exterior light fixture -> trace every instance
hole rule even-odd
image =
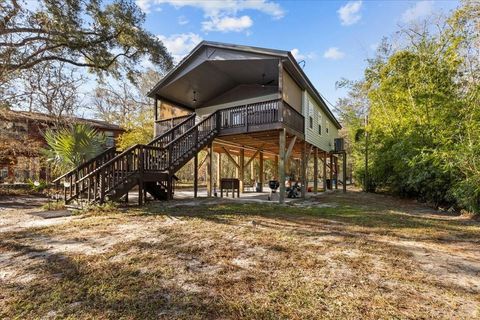
[[[196,95],[196,91],[193,91],[193,102],[197,102]]]

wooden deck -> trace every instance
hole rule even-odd
[[[250,157],[259,150],[263,150],[264,158],[267,159],[272,160],[279,155],[280,150],[279,145],[279,138],[280,130],[270,130],[264,131],[225,135],[221,135],[216,138],[213,143],[214,152],[225,153],[225,149],[226,149],[233,154],[237,154],[239,149],[244,149],[245,155]],[[297,158],[301,157],[303,137],[299,137],[298,135],[291,133],[287,133],[287,145],[296,137],[296,141],[293,147],[292,156]]]
[[[284,101],[280,100],[274,100],[251,104],[237,106],[232,108],[224,109],[219,110],[220,114],[220,127],[219,136],[222,136],[277,130],[285,128],[290,132],[303,138],[304,132],[304,116]]]
[[[259,137],[267,137],[272,134],[272,131],[277,131],[285,128],[289,135],[295,135],[304,140],[304,116],[281,99],[277,99],[252,104],[240,105],[234,107],[216,110],[219,117],[219,131],[218,136],[230,140],[246,134]],[[172,137],[166,136],[171,140],[180,135],[190,127],[195,126],[195,119],[192,115],[170,119],[156,121],[156,134],[160,135],[180,124],[184,124],[183,130],[172,131]],[[226,138],[229,136],[235,136],[232,138]]]

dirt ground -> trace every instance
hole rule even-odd
[[[38,215],[41,199],[11,199],[0,204],[0,318],[24,318],[197,319],[480,319],[480,224],[466,217],[435,211],[411,200],[405,200],[387,196],[350,191],[346,194],[335,192],[283,205],[264,203],[246,203],[224,200],[184,200],[150,204],[142,208],[98,210],[76,215],[45,219]]]

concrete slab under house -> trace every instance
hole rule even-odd
[[[279,182],[278,202],[284,203],[286,195],[286,188],[293,182],[288,179],[298,182],[301,198],[310,190],[314,193],[321,189],[337,188],[340,183],[345,192],[347,179],[346,156],[342,140],[339,136],[340,124],[290,52],[278,50],[203,41],[198,45],[171,71],[155,85],[147,95],[154,99],[155,125],[153,141],[145,145],[136,145],[120,153],[102,154],[56,180],[64,185],[64,195],[66,202],[82,200],[101,203],[107,200],[128,200],[128,192],[138,186],[138,203],[143,204],[147,194],[156,199],[168,200],[174,197],[177,171],[193,160],[193,198],[198,196],[198,168],[206,164],[206,184],[208,197],[221,194],[222,186],[240,196],[247,190],[246,180],[255,181],[255,191],[269,193],[268,182],[273,179]],[[222,176],[221,158],[227,158],[235,168],[235,173],[230,176]],[[267,160],[274,173],[266,176],[264,166]],[[245,174],[248,170],[251,176],[247,180]]]

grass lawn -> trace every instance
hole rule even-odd
[[[385,196],[351,192],[323,194],[316,198],[283,206],[257,203],[244,204],[227,200],[200,200],[193,206],[190,200],[151,204],[145,207],[86,214],[60,219],[50,219],[51,223],[37,224],[29,214],[32,210],[13,209],[0,211],[0,266],[0,318],[89,319],[480,319],[480,224],[467,218],[438,213],[413,202]]]

